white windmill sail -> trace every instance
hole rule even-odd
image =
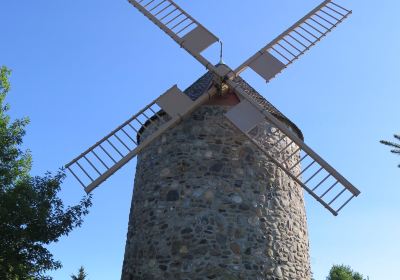
[[[205,102],[216,92],[212,89],[203,95],[194,102],[175,85],[159,97],[115,129],[110,133],[65,166],[81,184],[88,193],[98,186],[138,154],[143,149],[155,140],[166,131],[178,124],[183,118]],[[151,124],[156,125],[156,129],[142,141],[138,141],[142,135],[143,128]]]
[[[360,191],[315,152],[302,140],[284,124],[269,112],[263,108],[236,84],[230,80],[229,84],[236,94],[243,99],[240,103],[227,112],[226,117],[254,144],[269,158],[287,174],[300,185],[312,196],[333,214],[336,216],[342,208],[348,204],[352,199],[360,194]],[[277,129],[274,133],[276,141],[267,145],[259,141],[257,137],[252,136],[250,132],[258,125],[266,121]],[[299,159],[298,155],[300,152],[302,156]],[[297,168],[301,163],[302,169]]]
[[[129,2],[148,18],[166,33],[183,48],[187,51],[209,70],[214,66],[200,54],[220,39],[212,33],[175,3],[171,0],[129,0]]]
[[[325,36],[334,28],[353,12],[346,9],[330,0],[326,0],[280,35],[247,60],[234,71],[238,75],[249,67],[261,76],[268,82],[307,51]]]

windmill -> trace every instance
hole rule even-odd
[[[355,197],[361,192],[355,187],[305,143],[299,129],[266,100],[251,88],[239,75],[250,67],[267,82],[271,80],[301,56],[350,15],[351,11],[330,0],[324,1],[234,70],[223,63],[214,65],[201,54],[212,45],[220,41],[217,37],[171,0],[129,0],[130,3],[168,35],[207,69],[208,73],[199,80],[194,87],[184,92],[175,85],[65,166],[89,194],[92,191],[137,155],[142,156],[136,177],[158,178],[156,185],[162,181],[174,190],[170,168],[157,170],[160,160],[156,155],[163,155],[162,146],[169,138],[185,145],[196,145],[181,140],[186,132],[178,130],[202,108],[214,100],[224,98],[232,101],[224,101],[229,106],[218,119],[231,137],[238,137],[237,143],[232,143],[232,152],[243,148],[243,143],[258,150],[259,154],[252,156],[252,162],[259,161],[260,170],[267,170],[273,164],[281,184],[292,200],[290,187],[303,189],[335,216]],[[142,243],[138,240],[130,241],[129,236],[138,235],[137,230],[129,230],[127,245],[124,264],[123,279],[154,279],[158,278],[130,265],[138,266],[167,275],[173,264],[158,259],[155,248],[133,249],[131,243]],[[296,244],[293,240],[284,246],[277,245],[267,235],[265,246],[272,249],[262,253],[251,247],[246,249],[267,257],[270,271],[264,270],[266,279],[307,279],[310,272],[306,269],[296,275],[297,268],[285,266],[287,262],[296,263],[295,258],[286,247]],[[190,255],[187,242],[168,240],[167,247],[183,258]],[[190,164],[190,153],[180,152],[177,159],[176,169],[183,174]],[[165,194],[167,202],[169,211],[177,206],[176,201],[185,195],[185,191],[170,191]],[[228,197],[246,213],[257,212],[258,206],[245,206],[242,197],[231,193]],[[221,168],[217,167],[196,178],[211,176],[211,180],[229,180],[228,176],[220,176]],[[230,248],[234,255],[242,255],[245,245],[230,238]],[[131,209],[131,219],[137,219],[150,208],[137,202],[136,210]],[[299,225],[293,225],[291,219],[292,213],[286,211],[284,221],[276,222],[291,231]],[[207,270],[207,279],[213,279],[227,272],[221,267]],[[306,252],[308,247],[305,221],[301,221],[299,232]],[[200,194],[207,201],[213,200],[216,193],[204,191]],[[192,228],[181,230],[182,240],[190,239]],[[253,176],[252,170],[238,168],[243,176]],[[250,216],[248,223],[253,226],[262,226]],[[190,268],[185,267],[185,277],[190,278]],[[226,247],[226,238],[220,236],[219,241]],[[304,203],[300,197],[295,197],[301,208]],[[271,180],[257,173],[272,187]],[[307,267],[308,257],[304,255],[303,266]],[[211,118],[207,125],[213,126],[216,119]],[[200,142],[204,138],[203,133],[196,136]],[[138,258],[145,259],[145,263],[137,263]],[[137,195],[135,185],[135,196],[142,196],[140,188]],[[218,151],[208,157],[214,160]],[[189,157],[187,161],[182,160],[182,154]],[[195,197],[198,189],[189,192]],[[164,223],[165,229],[174,220]],[[159,185],[154,191],[161,192]],[[236,267],[233,259],[232,270]],[[261,198],[263,205],[267,199]],[[145,258],[146,253],[152,257]],[[185,184],[183,179],[179,184]],[[160,232],[165,233],[163,227]],[[268,273],[275,276],[271,278]]]

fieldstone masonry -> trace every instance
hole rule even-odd
[[[308,236],[302,188],[279,169],[227,120],[223,115],[230,106],[216,105],[204,105],[186,120],[141,152],[138,159],[133,199],[132,203],[122,275],[122,280],[186,279],[195,280],[220,279],[229,280],[249,279],[256,280],[273,279],[296,280],[310,280],[310,273]],[[279,136],[273,127],[266,123],[255,128],[252,132],[264,145],[275,141]],[[150,125],[144,130],[143,139],[154,129],[154,125]],[[287,150],[288,154],[294,152],[294,148]],[[282,142],[282,148],[287,144]]]

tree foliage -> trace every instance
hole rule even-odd
[[[59,240],[61,236],[67,235],[76,227],[80,226],[91,205],[91,197],[83,197],[79,203],[74,206],[64,207],[62,200],[58,196],[65,175],[61,169],[54,175],[47,173],[43,176],[30,176],[32,162],[30,153],[21,148],[26,125],[30,122],[27,118],[19,119],[12,121],[7,114],[9,107],[4,101],[10,89],[9,79],[10,70],[1,66],[0,71],[0,279],[15,280],[42,280],[51,278],[45,275],[46,271],[61,268],[61,263],[53,259],[53,255],[49,251],[46,246]]]
[[[74,276],[76,275],[71,275],[72,280],[85,280],[87,276],[86,272],[85,271],[83,266],[81,266],[78,272],[78,275]]]
[[[381,140],[380,143],[381,143],[392,148],[391,152],[395,154],[400,155],[400,135],[398,134],[394,134],[394,138],[398,141],[399,141],[399,143],[391,142],[392,141]],[[400,165],[397,166],[400,168]]]
[[[331,269],[329,273],[329,276],[325,279],[330,280],[364,280],[364,276],[357,272],[354,272],[349,266],[341,265],[334,265]]]

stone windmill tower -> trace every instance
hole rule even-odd
[[[331,1],[325,1],[245,62],[235,70],[222,63],[215,66],[202,56],[201,52],[220,40],[171,0],[129,0],[133,5],[207,68],[208,72],[185,91],[173,87],[65,166],[84,187],[86,191],[90,192],[137,155],[138,160],[122,276],[122,280],[183,279],[310,279],[307,227],[303,195],[304,189],[334,215],[361,193],[307,145],[299,128],[279,111],[238,75],[250,67],[268,82],[300,56],[347,17],[352,12]]]

